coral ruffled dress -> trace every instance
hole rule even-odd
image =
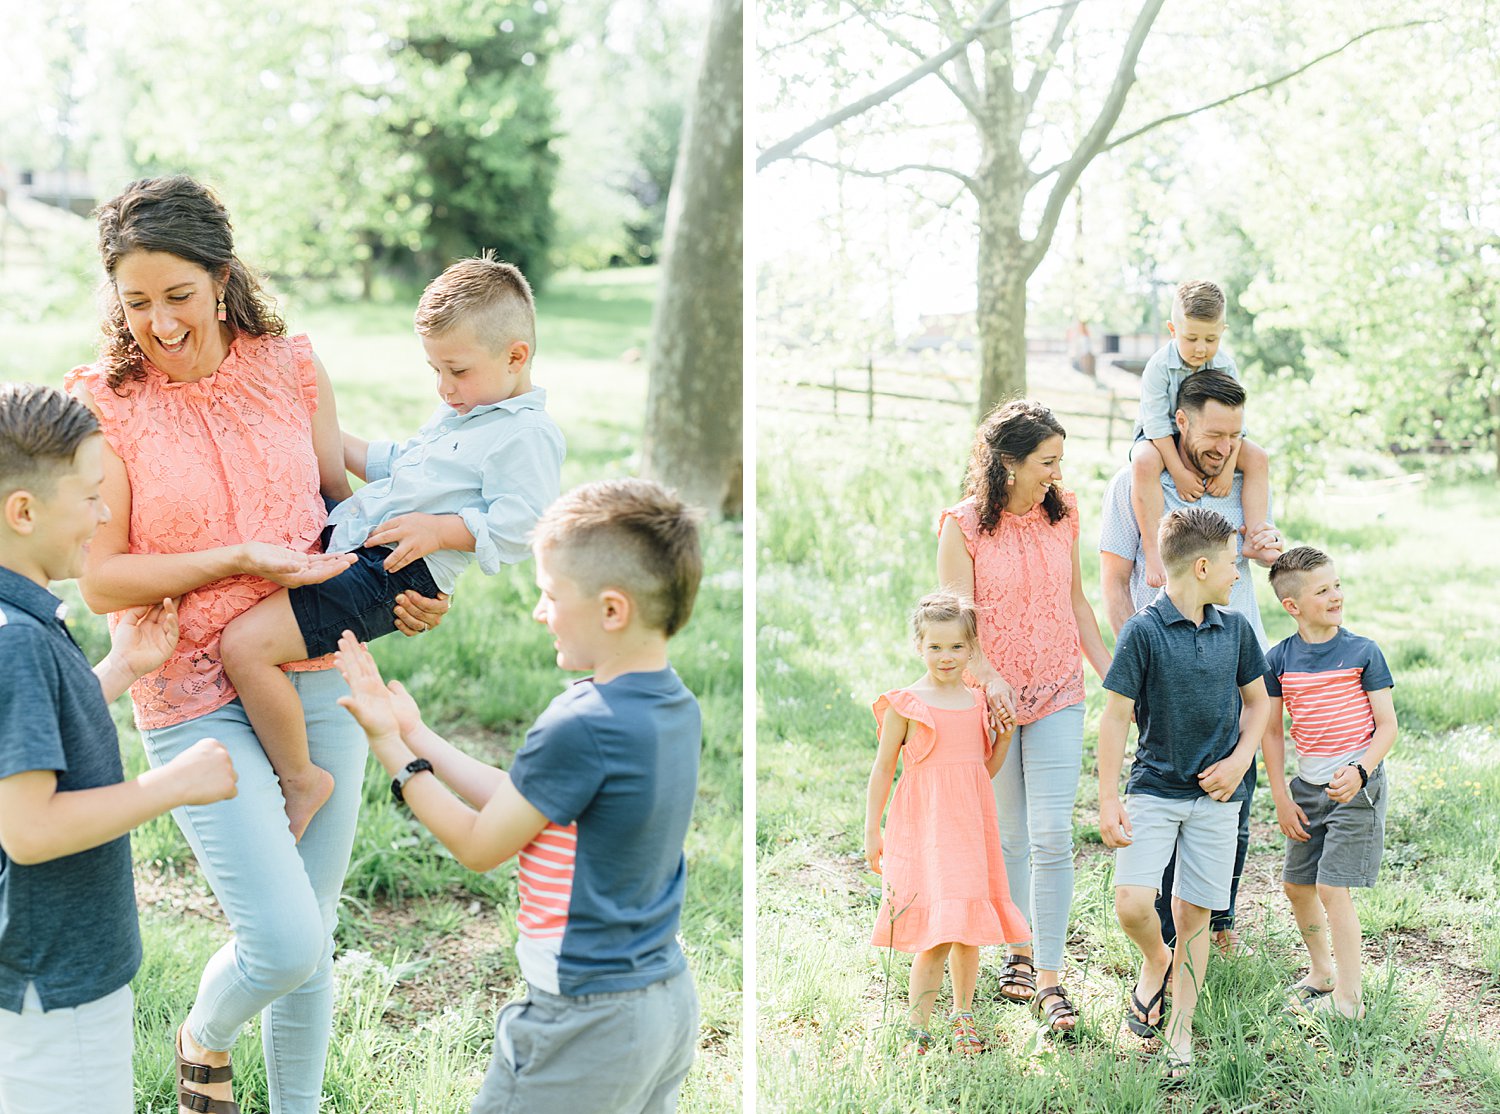
[[[1010,898],[991,782],[984,765],[991,752],[985,701],[977,693],[971,709],[953,710],[933,707],[905,688],[885,693],[873,705],[878,724],[890,707],[911,722],[903,748],[903,765],[888,816],[883,843],[883,895],[871,943],[915,954],[943,943],[978,945],[1026,943],[1032,937],[1026,918]]]

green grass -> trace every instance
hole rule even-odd
[[[1181,1095],[1165,1093],[1151,1049],[1122,1027],[1125,994],[1138,957],[1114,920],[1109,857],[1098,839],[1094,755],[1101,699],[1099,682],[1088,669],[1084,772],[1074,819],[1078,866],[1066,984],[1083,1012],[1078,1046],[1053,1045],[1026,1011],[992,1003],[996,982],[986,953],[977,1013],[991,1049],[974,1063],[943,1053],[915,1062],[898,1056],[910,959],[868,945],[880,881],[864,869],[861,855],[864,787],[874,749],[872,698],[921,674],[904,632],[907,610],[935,582],[936,513],[957,498],[972,428],[959,416],[948,427],[782,421],[760,433],[757,656],[758,1092],[762,1111],[1256,1111],[1500,1111],[1500,734],[1500,594],[1500,508],[1492,481],[1429,488],[1387,505],[1338,480],[1282,509],[1281,524],[1292,542],[1325,545],[1340,563],[1351,629],[1378,640],[1391,661],[1401,733],[1389,763],[1392,789],[1381,884],[1357,896],[1365,934],[1366,1024],[1301,1027],[1278,1014],[1278,990],[1298,976],[1302,957],[1277,880],[1282,848],[1269,793],[1258,793],[1240,921],[1260,953],[1250,961],[1212,963],[1197,1026],[1197,1069]],[[1097,546],[1102,485],[1119,462],[1095,446],[1070,441],[1064,475],[1080,496],[1083,578],[1100,621]],[[1277,640],[1295,629],[1255,570],[1268,635]]]
[[[515,958],[516,875],[513,863],[481,876],[463,869],[423,828],[389,801],[388,778],[372,760],[365,769],[364,800],[336,935],[339,1002],[325,1083],[325,1112],[466,1110],[489,1063],[495,1012],[521,989]],[[700,783],[687,849],[689,880],[681,933],[702,1001],[701,1050],[680,1102],[685,1112],[739,1109],[742,989],[741,826],[741,539],[736,526],[715,523],[706,530],[705,578],[691,623],[672,643],[672,662],[703,706],[704,738]],[[529,617],[536,595],[530,562],[488,578],[471,568],[459,584],[454,610],[438,630],[422,639],[385,638],[372,647],[384,673],[407,683],[433,726],[485,760],[508,764],[533,719],[571,679],[556,668],[549,635]],[[646,342],[655,274],[637,271],[556,279],[540,301],[536,380],[549,390],[548,407],[569,440],[562,487],[634,470],[647,383],[645,364],[619,357]],[[134,836],[146,961],[137,979],[137,1114],[172,1111],[171,1036],[192,1002],[203,963],[229,933],[185,842],[168,816],[138,828]],[[290,329],[308,332],[334,383],[343,427],[366,437],[409,437],[437,402],[420,347],[411,331],[411,304],[285,307]],[[90,358],[93,321],[82,318],[0,330],[0,375],[58,383],[67,367]],[[239,1101],[246,1114],[264,1114],[267,1104],[257,1022],[250,1024],[235,1051]],[[92,661],[108,650],[104,622],[78,605],[72,626]],[[146,767],[125,699],[114,705],[129,777]]]

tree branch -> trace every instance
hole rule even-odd
[[[855,176],[882,179],[906,172],[917,171],[942,174],[956,179],[972,193],[977,189],[977,182],[970,176],[953,168],[932,164],[904,164],[879,171],[869,170],[804,154],[792,154],[784,157],[788,160],[810,163]]]
[[[1191,109],[1161,117],[1103,145],[1096,154],[1102,154],[1122,145],[1160,126],[1204,112],[1257,92],[1264,91],[1301,74],[1314,66],[1339,54],[1366,37],[1384,31],[1414,28],[1439,22],[1425,19],[1378,26],[1359,33],[1338,47],[1314,58],[1301,66],[1260,83]],[[1060,163],[1038,172],[1036,176],[1039,180],[1059,171],[1068,164]]]
[[[1048,44],[1040,56],[1022,100],[1023,119],[1028,118],[1037,101],[1044,83],[1051,71],[1055,57],[1062,44],[1067,26],[1077,9],[1080,0],[1070,0],[1070,2],[1062,4]]]
[[[916,57],[920,61],[925,60],[927,56],[923,50],[892,29],[882,25],[856,0],[850,0],[851,4],[867,23],[878,31],[892,44]],[[973,118],[978,119],[979,106],[976,98],[969,97],[954,80],[949,77],[939,68],[935,74],[969,113]],[[955,61],[962,65],[963,59],[961,54]]]
[[[1022,252],[1024,274],[1029,277],[1047,250],[1066,199],[1089,162],[1098,154],[1119,117],[1130,89],[1135,81],[1135,66],[1141,49],[1165,0],[1145,0],[1137,16],[1121,56],[1111,87],[1093,123],[1070,159],[1059,168],[1058,177],[1048,197],[1035,238],[1025,242]]]
[[[787,49],[835,29],[854,18],[853,14],[844,16],[832,23],[808,32],[796,38],[786,42],[773,44],[759,51],[759,58],[765,59],[780,51]]]
[[[938,70],[951,59],[966,50],[969,43],[989,28],[990,21],[1006,6],[1008,0],[991,0],[976,22],[964,32],[963,37],[896,80],[868,95],[826,116],[786,138],[762,150],[756,159],[756,169],[760,170],[781,158],[785,158],[808,140],[869,109],[892,98],[922,78]]]

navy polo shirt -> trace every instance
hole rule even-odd
[[[1122,628],[1103,687],[1133,700],[1139,735],[1136,755],[1127,784],[1127,792],[1167,798],[1190,798],[1204,795],[1196,775],[1229,755],[1239,742],[1240,688],[1265,675],[1267,665],[1252,625],[1238,612],[1205,604],[1202,624],[1195,625],[1177,609],[1163,589],[1150,604],[1130,618]],[[1243,801],[1249,789],[1243,780],[1229,800]]]
[[[12,863],[0,848],[0,1008],[20,1013],[27,983],[34,983],[44,1010],[77,1006],[111,994],[129,982],[140,965],[141,949],[134,895],[129,837],[125,835],[98,847],[36,865]],[[47,590],[6,568],[0,570],[0,779],[35,770],[56,771],[59,791],[79,791],[124,781],[117,733],[97,677],[63,623],[64,604]]]

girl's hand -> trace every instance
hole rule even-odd
[[[393,740],[400,744],[400,727],[390,693],[384,684],[374,661],[367,648],[349,631],[345,631],[340,639],[334,662],[350,688],[350,694],[339,698],[337,703],[349,711],[365,732],[372,748],[377,753]]]
[[[241,545],[241,566],[244,573],[260,577],[286,588],[299,587],[323,582],[337,575],[356,562],[354,554],[305,554],[283,547],[261,542],[248,542]]]
[[[1015,700],[1013,688],[1003,679],[997,677],[985,685],[986,695],[990,703],[997,733],[1003,734],[1016,724],[1015,713]]]
[[[176,601],[165,597],[159,604],[127,609],[111,636],[111,653],[123,663],[132,682],[162,665],[171,655],[179,639],[179,622]]]
[[[451,596],[440,592],[435,599],[422,596],[408,589],[398,596],[394,612],[397,629],[406,636],[419,635],[439,625],[451,607]]]
[[[872,833],[867,833],[865,840],[865,857],[868,868],[877,875],[882,874],[881,865],[881,858],[883,851],[883,837],[880,831]]]

